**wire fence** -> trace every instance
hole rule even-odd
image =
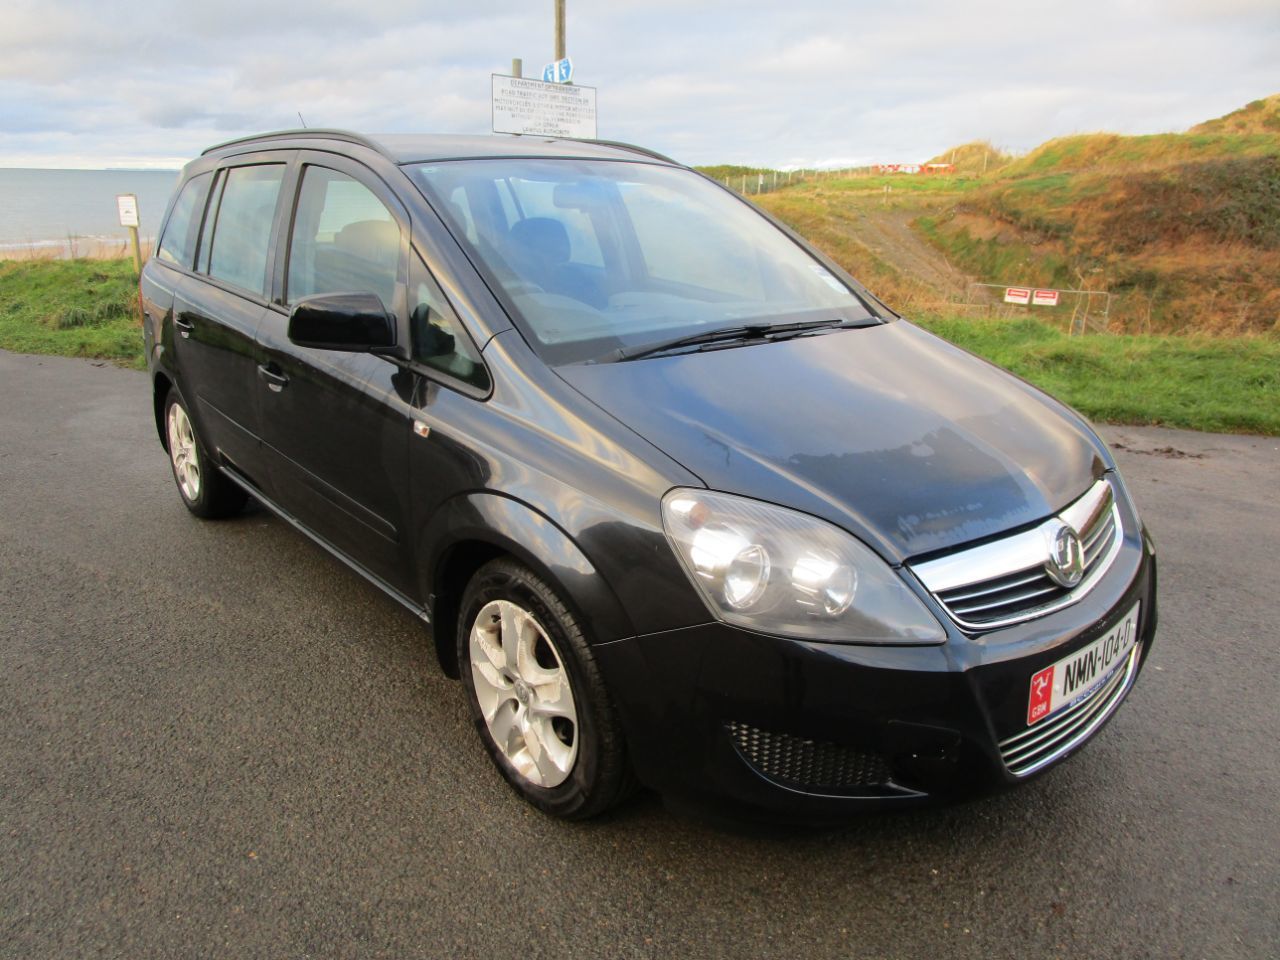
[[[967,285],[964,303],[954,302],[948,305],[982,315],[1008,318],[1023,315],[1047,316],[1066,325],[1069,336],[1089,332],[1111,332],[1110,316],[1112,303],[1119,295],[1104,290],[1068,289],[1046,289],[1059,296],[1059,302],[1051,306],[1034,303],[1006,302],[1002,291],[1019,288],[1015,285],[979,282],[972,282]],[[1023,287],[1029,293],[1033,288]]]
[[[833,169],[765,170],[736,174],[715,178],[726,187],[744,196],[748,196],[771,192],[794,185],[836,179],[845,179],[872,175],[872,169],[867,166]]]

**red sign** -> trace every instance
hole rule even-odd
[[[1005,289],[1004,301],[1009,303],[1028,304],[1031,298],[1032,292],[1030,288],[1011,287]]]
[[[1047,715],[1050,709],[1053,690],[1054,664],[1034,674],[1031,681],[1027,723],[1029,727]]]
[[[1043,305],[1056,306],[1059,302],[1059,291],[1055,290],[1039,289],[1035,290],[1031,301],[1033,305]]]

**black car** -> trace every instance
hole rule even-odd
[[[315,129],[258,136],[213,147],[185,168],[141,285],[156,424],[185,505],[200,518],[232,516],[252,496],[429,623],[441,667],[463,681],[481,739],[508,781],[540,810],[577,819],[604,811],[641,783],[672,797],[803,819],[837,817],[862,806],[893,806],[1019,782],[1068,756],[1101,728],[1128,693],[1150,649],[1157,621],[1155,552],[1107,448],[1077,414],[1029,385],[900,319],[827,258],[744,200],[672,160],[630,145],[514,137],[366,136]]]

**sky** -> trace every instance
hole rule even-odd
[[[880,0],[567,0],[567,51],[574,61],[575,82],[597,88],[599,137],[640,143],[692,164],[727,162],[785,167],[923,161],[959,143],[980,138],[1021,153],[1054,136],[1103,130],[1125,133],[1176,131],[1280,90],[1280,0],[1086,0],[1030,2]],[[0,166],[176,168],[206,147],[236,136],[305,124],[368,132],[490,132],[490,73],[509,73],[512,57],[523,58],[527,77],[553,58],[553,0],[443,2],[429,0],[5,0],[0,5]]]

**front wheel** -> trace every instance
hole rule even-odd
[[[203,518],[219,518],[231,516],[239,512],[245,504],[248,495],[211,464],[199,439],[183,401],[176,389],[171,389],[166,399],[165,414],[167,446],[174,479],[183,502],[192,513]]]
[[[475,725],[493,761],[513,787],[532,804],[547,813],[568,819],[587,819],[623,800],[633,787],[619,722],[579,622],[549,584],[520,564],[504,559],[489,562],[476,573],[463,596],[457,640],[459,659]]]

